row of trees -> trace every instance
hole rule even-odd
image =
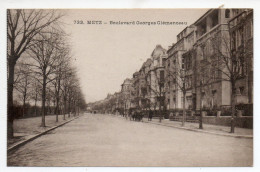
[[[8,29],[7,33],[8,37],[8,116],[8,138],[13,137],[13,122],[15,114],[13,110],[14,89],[22,100],[23,112],[24,114],[25,105],[31,101],[34,101],[35,110],[38,103],[41,103],[41,111],[42,119],[41,126],[45,127],[46,104],[50,105],[51,104],[55,107],[56,121],[58,121],[58,114],[64,114],[64,120],[65,118],[65,113],[67,113],[79,111],[79,107],[83,108],[86,105],[81,91],[78,78],[76,76],[76,71],[72,65],[72,57],[70,51],[70,47],[68,43],[68,37],[65,32],[61,29],[62,24],[61,19],[65,15],[56,10],[21,10],[7,10],[7,19]]]
[[[119,102],[125,102],[131,99],[136,106],[136,108],[151,110],[152,109],[156,110],[156,107],[159,107],[159,116],[160,122],[162,117],[162,105],[165,109],[165,89],[166,85],[164,76],[168,78],[174,85],[176,90],[180,90],[183,96],[186,97],[187,90],[194,86],[195,88],[200,95],[200,120],[199,127],[203,130],[202,119],[203,90],[211,90],[212,84],[217,81],[222,81],[230,83],[231,90],[229,95],[231,100],[231,133],[234,133],[234,121],[236,110],[235,112],[236,83],[241,77],[241,71],[245,62],[241,59],[246,55],[241,53],[239,57],[232,53],[230,46],[231,39],[229,30],[220,33],[216,33],[209,38],[205,42],[198,47],[191,50],[187,53],[184,62],[180,58],[176,58],[176,64],[166,71],[166,75],[160,76],[158,72],[155,71],[153,75],[155,78],[153,83],[151,83],[146,79],[147,85],[146,90],[142,92],[141,97],[136,94],[136,98],[132,99],[131,97],[118,99]],[[182,102],[182,125],[185,126],[186,116],[186,98],[183,97]],[[147,88],[154,96],[154,103],[149,98],[145,98],[145,94],[147,94]],[[105,104],[99,105],[105,109],[115,102],[112,99]],[[146,101],[146,107],[139,107],[139,102],[141,99]],[[186,65],[187,61],[186,57],[192,57],[190,62],[191,64],[189,68]],[[192,82],[187,78],[191,70],[193,74]],[[184,63],[184,67],[182,67],[182,63]]]

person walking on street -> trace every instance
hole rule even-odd
[[[152,118],[153,114],[152,116],[152,112],[153,111],[149,110],[148,121],[152,121]]]

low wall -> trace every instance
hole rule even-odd
[[[230,126],[231,121],[231,117],[229,116],[223,116],[219,117],[213,116],[207,116],[203,117],[203,123],[208,124],[219,125]],[[243,117],[236,117],[235,120],[235,126],[237,127],[244,128],[248,128],[252,129],[253,127],[253,118],[252,116],[248,117],[249,116],[245,116]]]

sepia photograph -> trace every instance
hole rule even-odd
[[[254,167],[253,127],[254,115],[254,81],[253,77],[254,55],[254,8],[236,8],[216,7],[216,8],[118,9],[72,9],[10,8],[6,9],[6,45],[7,93],[6,162],[7,168],[14,167]]]

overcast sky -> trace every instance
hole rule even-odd
[[[200,9],[152,10],[150,9],[142,10],[81,10],[68,10],[67,15],[64,19],[67,24],[64,26],[66,31],[70,34],[70,40],[72,47],[72,52],[75,64],[78,70],[78,75],[80,79],[81,86],[87,102],[97,101],[105,98],[108,93],[113,93],[120,90],[121,85],[126,78],[131,78],[133,73],[139,70],[141,66],[150,55],[157,44],[161,44],[166,50],[172,43],[176,42],[176,35],[186,27],[194,22],[208,10],[206,9]],[[160,21],[173,22],[187,22],[187,25],[149,25],[110,25],[109,21],[131,21],[154,22]],[[87,24],[87,20],[95,20],[108,23],[106,24],[95,24],[91,25]],[[74,20],[83,20],[84,24],[74,24]]]

